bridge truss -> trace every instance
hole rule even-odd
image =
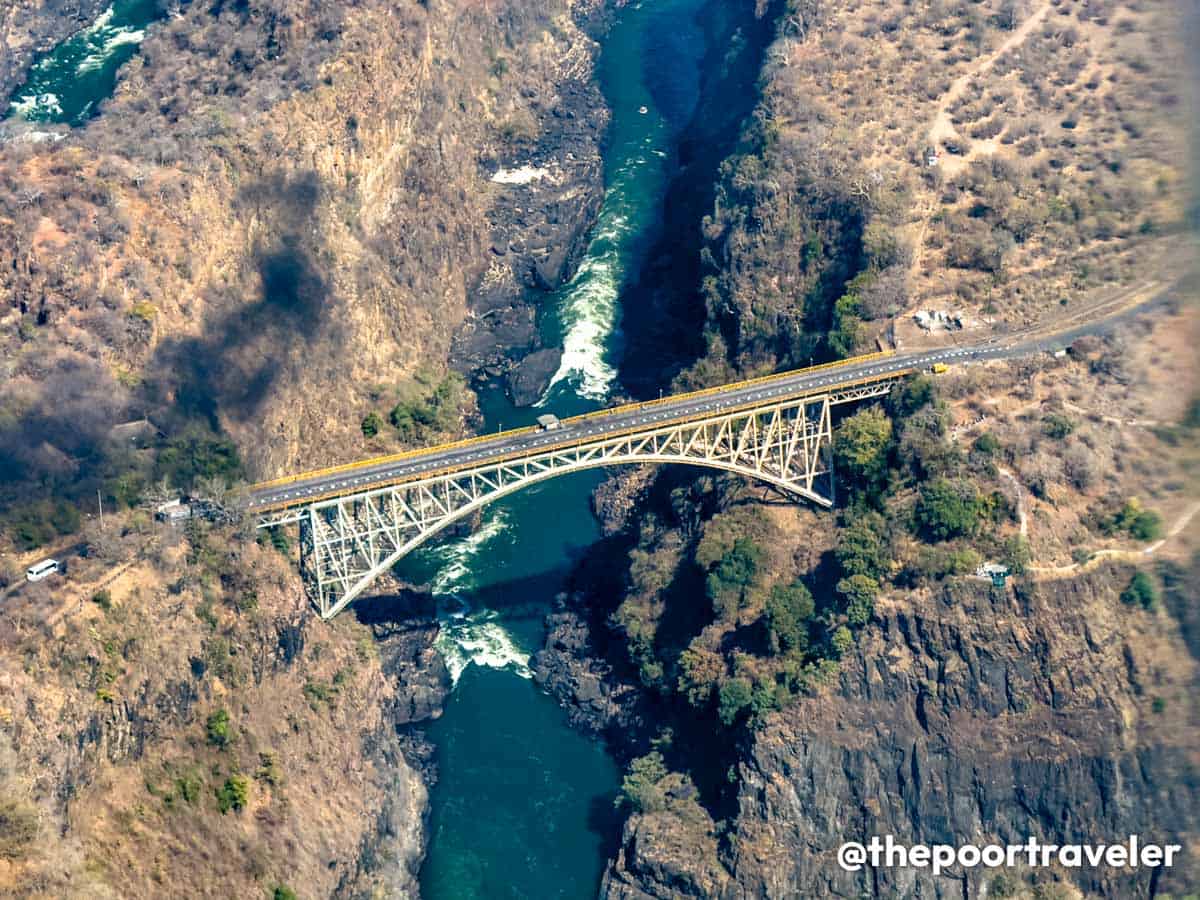
[[[581,439],[358,492],[260,516],[259,528],[299,523],[301,535],[301,565],[321,617],[327,620],[342,610],[401,558],[447,527],[508,494],[553,477],[584,469],[628,464],[679,463],[730,471],[768,483],[786,494],[830,508],[833,502],[831,406],[886,393],[896,379],[887,379],[830,393],[773,402],[751,408],[716,412],[685,421]]]

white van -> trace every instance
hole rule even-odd
[[[32,582],[40,581],[52,574],[60,572],[61,568],[59,562],[53,559],[47,559],[37,563],[33,566],[27,569],[27,581]]]

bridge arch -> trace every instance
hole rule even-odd
[[[687,464],[733,473],[768,484],[793,496],[828,508],[833,502],[817,491],[817,480],[830,473],[831,428],[828,396],[782,402],[760,409],[709,417],[659,428],[547,448],[529,456],[467,468],[308,504],[297,518],[301,527],[302,568],[313,589],[313,598],[322,617],[331,619],[399,560],[452,525],[508,495],[559,476],[595,468],[637,464]]]

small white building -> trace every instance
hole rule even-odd
[[[1008,566],[997,562],[985,562],[978,567],[975,573],[977,577],[990,580],[992,584],[998,587],[1002,587],[1010,574],[1010,570]]]
[[[192,517],[192,507],[181,499],[176,499],[160,505],[155,510],[155,519],[172,524],[184,521]]]

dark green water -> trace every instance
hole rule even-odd
[[[26,82],[13,94],[7,115],[28,120],[79,125],[96,113],[98,104],[114,91],[118,69],[136,53],[144,34],[145,27],[162,15],[159,0],[117,0],[91,25],[60,44],[33,64]]]
[[[437,749],[439,781],[432,793],[431,840],[420,883],[425,898],[579,898],[595,896],[614,822],[612,803],[621,775],[600,744],[571,729],[561,708],[530,681],[529,658],[543,643],[543,618],[573,564],[600,537],[587,501],[602,475],[598,472],[563,477],[516,494],[490,508],[475,535],[431,548],[406,563],[401,574],[410,581],[431,583],[443,606],[440,647],[457,681],[442,717],[427,730]],[[619,325],[621,295],[659,234],[662,198],[676,167],[676,139],[695,108],[706,39],[694,20],[704,0],[663,0],[627,6],[605,40],[599,75],[613,116],[606,158],[606,199],[578,276],[548,300],[543,326],[548,339],[564,346],[564,362],[540,408],[515,410],[499,391],[484,392],[481,402],[489,428],[526,425],[543,412],[571,415],[602,405],[614,380],[621,349]]]
[[[573,565],[599,537],[588,497],[603,475],[593,472],[556,479],[515,495],[487,510],[481,527],[470,537],[434,546],[408,560],[400,574],[414,583],[431,583],[442,607],[439,646],[457,682],[442,717],[427,730],[436,747],[440,780],[432,792],[431,841],[420,884],[426,898],[581,898],[595,895],[605,856],[605,843],[616,826],[612,803],[621,775],[600,744],[571,729],[561,708],[531,682],[528,662],[543,640],[543,619]],[[540,408],[516,410],[497,389],[480,396],[487,430],[529,424],[546,410],[565,416],[596,408],[606,401],[623,348],[619,327],[621,296],[662,231],[662,199],[677,168],[677,138],[696,108],[706,39],[694,19],[707,0],[659,0],[626,6],[605,40],[599,75],[613,116],[606,155],[606,198],[578,276],[547,300],[542,325],[547,341],[564,347],[563,363]],[[157,0],[117,0],[96,22],[36,62],[25,85],[15,93],[8,113],[32,120],[82,124],[114,89],[118,68],[136,52],[145,27],[160,14]]]

